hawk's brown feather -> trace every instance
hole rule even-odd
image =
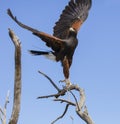
[[[61,15],[60,14],[60,19],[57,21],[55,26],[54,27],[54,33],[53,35],[62,39],[64,39],[68,37],[69,33],[70,26],[71,28],[72,26],[72,24],[73,26],[75,22],[79,20],[80,21],[80,25],[77,25],[79,26],[75,28],[79,29],[81,25],[87,18],[89,10],[91,7],[91,2],[92,4],[91,0],[70,0],[70,1],[63,11]]]

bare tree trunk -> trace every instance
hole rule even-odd
[[[12,114],[10,120],[8,124],[17,124],[19,116],[20,109],[21,97],[21,46],[18,38],[10,28],[9,30],[9,35],[11,39],[12,40],[15,47],[15,72],[14,87],[14,100]]]

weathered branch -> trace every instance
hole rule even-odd
[[[77,110],[80,110],[77,99],[73,92],[70,90],[69,92],[71,93],[75,100],[77,108],[79,109]]]
[[[67,111],[69,106],[69,104],[67,104],[64,111],[62,115],[60,116],[55,120],[50,124],[53,124],[60,119],[63,118]]]
[[[76,104],[70,101],[63,99],[59,99],[61,98],[57,99],[59,98],[53,100],[56,101],[60,101],[61,103],[65,103],[64,102],[70,105],[75,106],[76,106]]]
[[[3,124],[3,121],[1,113],[0,115],[0,119],[2,124]]]
[[[80,89],[76,89],[79,87],[76,85],[71,85],[69,88],[65,87],[63,89],[59,89],[59,92],[56,94],[49,95],[45,96],[42,96],[38,97],[38,99],[45,98],[53,97],[58,98],[60,96],[64,96],[68,91],[75,90],[75,89],[78,90]],[[46,77],[45,75],[46,79],[48,76]],[[50,81],[50,80],[49,79],[49,81]]]
[[[52,124],[56,122],[58,120],[64,116],[67,111],[69,105],[75,106],[77,115],[88,124],[94,124],[94,123],[88,113],[87,108],[85,105],[85,94],[83,89],[82,89],[77,85],[71,85],[68,87],[64,87],[62,90],[61,88],[57,94],[55,94],[46,96],[38,97],[39,98],[46,98],[53,97],[58,98],[53,100],[56,101],[60,101],[61,103],[65,103],[67,104],[65,109],[64,113],[60,116],[54,121],[53,120]],[[64,99],[59,98],[57,97],[63,96],[68,92],[70,92],[74,98],[75,99],[75,103]],[[77,100],[76,96],[72,93],[72,90],[78,91],[79,92],[80,100]],[[51,81],[51,78],[48,78],[48,76],[44,74],[46,78],[50,81]]]
[[[2,109],[1,105],[0,108],[0,119],[2,123],[2,124],[6,124],[6,115],[7,105],[9,102],[9,94],[10,96],[9,92],[10,91],[8,91],[5,102],[4,108]]]
[[[4,113],[1,106],[0,107],[0,119],[2,124],[3,124],[3,121]],[[5,120],[6,120],[6,119],[5,118]]]
[[[88,113],[87,108],[85,105],[85,94],[83,89],[79,88],[80,99],[78,103],[78,106],[76,106],[76,112],[78,116],[88,124],[94,124],[94,123]],[[79,105],[79,109],[78,107]],[[82,109],[83,109],[83,110],[82,111]]]
[[[10,28],[9,30],[9,35],[11,39],[12,40],[15,47],[15,72],[14,87],[14,100],[12,114],[10,119],[9,124],[17,124],[19,116],[20,109],[21,97],[21,45],[18,38]]]
[[[48,79],[55,89],[59,92],[60,92],[60,90],[57,85],[53,82],[51,78],[42,72],[40,71],[38,71],[39,73]]]
[[[9,90],[6,97],[6,101],[4,105],[4,108],[7,109],[7,105],[9,102],[9,97],[10,93]]]
[[[37,99],[40,99],[53,97],[57,98],[58,94],[59,93],[50,95],[42,96],[37,97]]]
[[[0,107],[0,114],[4,115],[4,113],[1,106]]]

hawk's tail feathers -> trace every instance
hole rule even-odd
[[[42,55],[49,59],[56,61],[56,57],[52,51],[47,52],[45,51],[41,51],[29,50],[29,52],[33,55]]]

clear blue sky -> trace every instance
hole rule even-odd
[[[22,0],[18,1],[14,0],[1,0],[0,3],[0,65],[0,105],[3,106],[6,94],[8,89],[10,90],[10,103],[8,104],[7,113],[8,111],[7,119],[9,119],[12,107],[13,90],[14,76],[14,47],[8,35],[8,28],[13,29],[16,34],[20,39],[22,43],[22,100],[20,116],[18,124],[25,124],[27,123],[32,124],[39,123],[48,124],[63,112],[65,104],[62,104],[53,102],[52,99],[37,100],[36,98],[39,96],[48,94],[55,93],[55,90],[46,79],[37,73],[38,69],[42,71],[49,75],[60,87],[61,85],[57,82],[62,79],[63,79],[62,68],[59,63],[56,63],[46,59],[43,57],[37,57],[31,56],[28,52],[29,49],[46,50],[48,49],[43,42],[40,41],[40,39],[34,36],[28,31],[21,28],[17,25],[10,19],[6,13],[6,9],[10,8],[17,17],[21,21],[26,24],[45,32],[52,34],[53,30],[54,23],[58,20],[60,14],[69,0],[32,0],[28,1]],[[81,28],[81,29],[78,35],[79,43],[75,53],[73,63],[71,69],[71,79],[73,83],[78,83],[81,87],[85,89],[86,95],[86,103],[90,115],[96,124],[115,124],[120,123],[120,0],[93,0],[93,4],[88,18]],[[56,124],[72,123],[70,117],[71,115],[74,119],[74,124],[79,124],[77,123],[85,124],[76,114],[73,107],[70,108],[63,120],[58,121]]]

